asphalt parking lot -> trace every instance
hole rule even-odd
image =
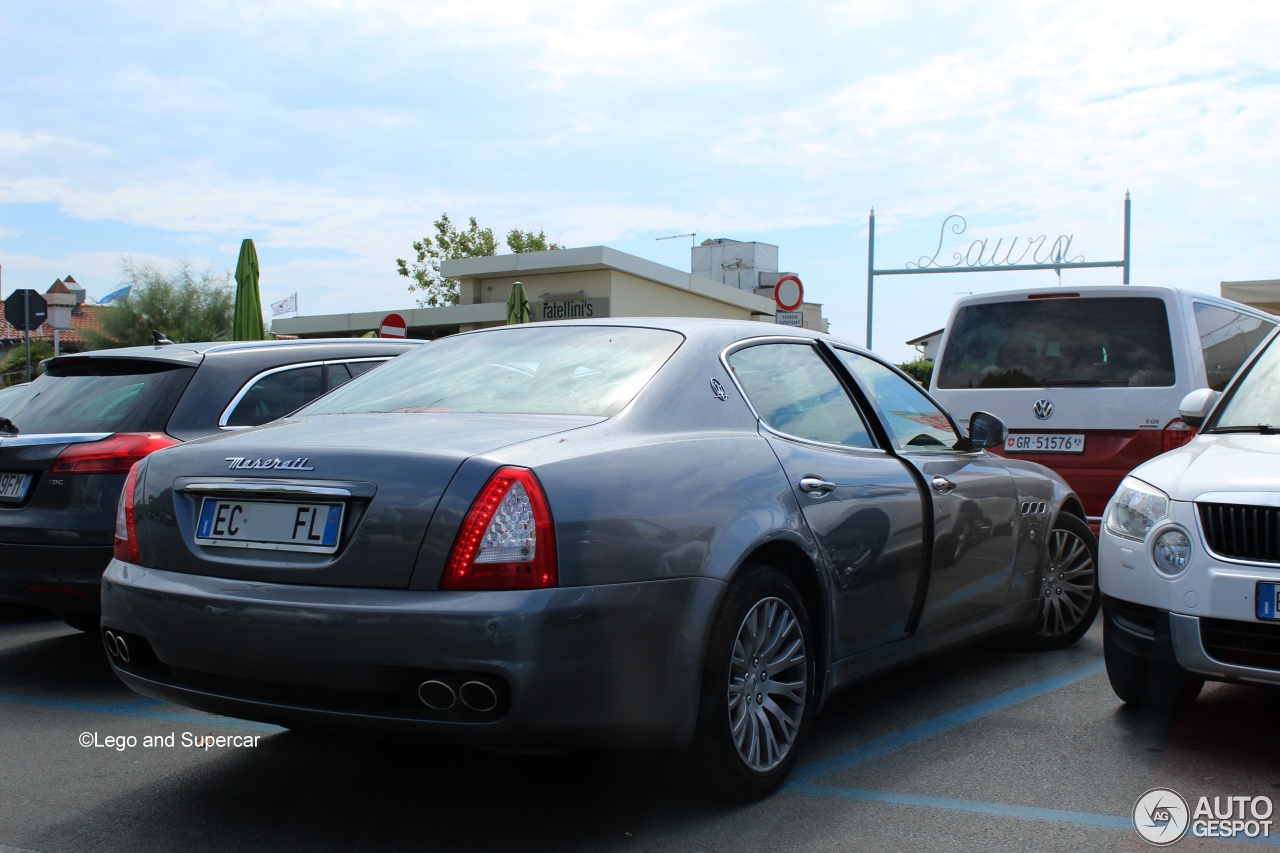
[[[796,773],[782,793],[748,805],[710,801],[682,787],[667,765],[653,757],[612,754],[516,755],[428,745],[314,736],[189,711],[136,696],[114,680],[95,637],[77,633],[34,611],[0,608],[0,851],[228,850],[630,850],[657,851],[1146,850],[1131,822],[1134,803],[1149,788],[1170,787],[1187,799],[1238,796],[1275,798],[1280,787],[1280,751],[1273,733],[1280,692],[1211,683],[1191,710],[1175,720],[1137,714],[1119,705],[1108,685],[1101,661],[1100,623],[1073,649],[1044,655],[1011,651],[996,643],[949,654],[864,683],[836,697],[818,717]],[[1174,849],[1257,849],[1275,838],[1235,840],[1186,837]]]

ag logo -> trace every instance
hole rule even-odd
[[[1033,409],[1033,413],[1036,418],[1040,420],[1046,420],[1053,416],[1054,408],[1053,402],[1047,398],[1041,398],[1035,402]]]
[[[1142,795],[1135,804],[1133,812],[1134,825],[1141,838],[1154,846],[1166,846],[1175,843],[1186,834],[1190,820],[1188,805],[1183,797],[1172,789],[1155,788]]]

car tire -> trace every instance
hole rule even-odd
[[[1203,688],[1204,679],[1188,672],[1175,664],[1154,661],[1126,650],[1116,641],[1111,626],[1104,625],[1103,649],[1108,679],[1116,696],[1124,702],[1133,706],[1165,711],[1175,711],[1193,702]]]
[[[61,611],[55,614],[67,625],[81,632],[91,633],[98,631],[100,624],[100,614],[83,612]]]
[[[1075,643],[1089,630],[1099,610],[1101,598],[1098,586],[1098,542],[1086,522],[1078,517],[1064,512],[1058,516],[1048,534],[1046,563],[1042,573],[1039,593],[1040,605],[1034,629],[1027,641],[1032,648],[1045,650],[1065,648]]]
[[[794,765],[815,707],[816,651],[806,609],[794,583],[782,572],[764,565],[746,565],[729,590],[713,624],[709,638],[696,729],[689,755],[695,777],[703,790],[728,799],[754,800],[775,791],[785,780]]]

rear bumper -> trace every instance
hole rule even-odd
[[[724,584],[701,577],[593,587],[475,593],[331,588],[245,582],[173,573],[112,561],[102,581],[103,627],[126,637],[132,652],[128,663],[116,656],[111,661],[119,677],[138,692],[204,710],[293,727],[387,730],[491,745],[529,747],[565,746],[678,747],[690,739],[697,710],[706,634]],[[476,680],[495,688],[497,707],[483,713],[461,706],[434,710],[419,699],[419,685],[436,680],[456,688]]]
[[[112,545],[61,546],[0,543],[0,601],[35,605],[57,611],[98,612],[102,573],[112,558]]]

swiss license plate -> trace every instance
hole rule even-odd
[[[1082,453],[1084,449],[1084,434],[1037,433],[1033,434],[1019,433],[1007,434],[1004,451],[1011,453]]]
[[[337,551],[339,535],[342,528],[343,504],[325,504],[248,501],[205,498],[202,503],[197,525],[195,540],[197,544],[210,546],[330,553]]]
[[[1280,603],[1280,584],[1260,582],[1256,584],[1256,612],[1257,618],[1265,620],[1275,620],[1279,618],[1277,614]]]
[[[32,478],[31,473],[0,473],[0,501],[11,502],[20,502],[25,496]]]

